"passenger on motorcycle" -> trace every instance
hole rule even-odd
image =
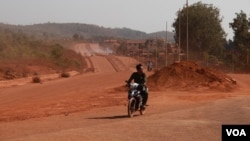
[[[137,71],[132,73],[130,77],[127,82],[129,85],[132,81],[133,79],[134,83],[138,83],[139,84],[138,89],[139,90],[141,91],[141,95],[143,99],[142,103],[143,107],[145,107],[147,103],[148,97],[148,93],[146,83],[147,80],[146,75],[143,71],[143,66],[142,64],[138,64],[137,66],[136,64],[136,69]]]

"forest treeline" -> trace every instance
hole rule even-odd
[[[79,36],[81,40],[86,40],[101,41],[105,39],[137,39],[160,38],[164,38],[166,37],[166,33],[164,30],[152,33],[147,33],[137,30],[135,30],[127,28],[106,28],[104,27],[91,24],[71,23],[45,23],[41,24],[25,25],[13,25],[5,24],[1,23],[0,27],[14,31],[19,32],[21,32],[34,37],[46,39],[56,39],[61,38],[70,39],[75,35]],[[173,33],[171,32],[167,32],[167,36],[169,41],[173,41]]]

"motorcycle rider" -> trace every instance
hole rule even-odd
[[[145,108],[148,98],[148,93],[146,85],[147,78],[145,73],[143,71],[143,66],[142,64],[138,64],[137,66],[136,64],[136,69],[137,71],[132,73],[130,77],[127,82],[129,85],[133,79],[134,83],[138,83],[139,84],[138,89],[139,90],[141,91],[141,95],[143,99],[142,104],[143,107]]]

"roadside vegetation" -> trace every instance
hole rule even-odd
[[[14,32],[10,30],[6,29],[0,29],[0,75],[1,75],[0,79],[11,79],[49,73],[63,73],[74,70],[75,71],[81,72],[86,65],[86,63],[80,54],[76,54],[74,51],[66,49],[61,43],[60,45],[60,40],[56,41],[45,40],[41,40],[35,39],[31,36],[26,35],[21,32]]]
[[[208,66],[213,67],[219,66],[232,72],[250,72],[250,18],[247,17],[247,14],[240,10],[239,13],[235,13],[236,16],[231,23],[228,23],[228,26],[231,27],[234,32],[234,38],[227,41],[225,33],[221,25],[223,18],[220,14],[220,10],[216,7],[210,4],[205,4],[201,2],[196,3],[184,8],[177,12],[177,17],[174,21],[173,26],[175,30],[175,39],[176,43],[180,44],[181,49],[187,52],[187,41],[188,43],[188,59],[193,60],[198,60],[204,64]],[[187,26],[188,28],[188,39],[187,36]]]

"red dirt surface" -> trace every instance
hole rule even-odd
[[[135,69],[135,65],[139,62],[127,57],[111,56],[89,56],[89,68],[93,68],[94,72],[88,72],[68,78],[56,78],[48,76],[46,80],[42,83],[36,84],[28,82],[22,82],[25,80],[14,80],[10,83],[2,83],[2,87],[0,87],[0,141],[66,141],[70,140],[77,141],[126,141],[130,140],[143,141],[162,141],[166,140],[175,141],[221,141],[221,124],[250,124],[250,90],[249,86],[250,80],[250,75],[246,74],[232,74],[228,75],[235,79],[239,88],[229,92],[213,91],[206,91],[200,88],[198,92],[184,90],[180,91],[181,86],[195,86],[204,80],[210,80],[210,77],[217,81],[221,79],[216,78],[205,69],[203,75],[197,74],[185,67],[178,64],[170,65],[168,73],[159,71],[154,74],[146,72],[149,77],[149,99],[146,114],[142,116],[136,114],[134,118],[128,118],[127,111],[127,91],[124,89],[125,81]],[[190,73],[194,75],[191,79],[196,78],[195,85],[191,85],[188,80]],[[83,54],[89,54],[84,52],[84,45],[80,45],[76,48]],[[153,85],[165,86],[164,90],[154,89]],[[183,80],[185,85],[179,85],[173,82]],[[191,63],[192,68],[200,68],[194,64]],[[88,51],[93,51],[88,44]],[[207,79],[204,75],[212,75]],[[166,85],[171,81],[171,85]],[[227,77],[222,74],[220,76]]]

